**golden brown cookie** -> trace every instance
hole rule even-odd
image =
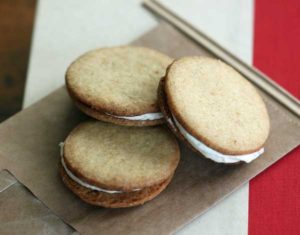
[[[81,124],[73,130],[67,138],[62,148],[62,168],[61,172],[63,180],[66,185],[70,189],[83,200],[92,204],[107,207],[128,207],[142,204],[159,194],[169,183],[177,167],[179,160],[179,148],[176,140],[166,128],[162,127],[147,127],[143,128],[118,126],[112,124],[94,121]]]
[[[205,57],[187,57],[178,60],[171,64],[168,69],[165,77],[161,82],[159,90],[159,96],[161,109],[171,128],[176,135],[183,139],[195,150],[213,161],[225,163],[250,162],[263,153],[263,146],[269,134],[270,125],[267,110],[263,101],[253,85],[232,68],[219,60]]]
[[[91,51],[81,56],[70,65],[66,73],[66,86],[71,96],[79,108],[88,115],[103,121],[115,123],[122,125],[139,126],[148,126],[161,124],[164,120],[157,105],[157,100],[156,91],[160,78],[165,75],[165,71],[168,65],[172,62],[171,58],[157,51],[148,48],[128,46],[123,47],[103,48]]]

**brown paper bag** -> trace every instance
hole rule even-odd
[[[168,234],[177,230],[207,210],[250,179],[278,160],[300,143],[300,122],[298,118],[262,92],[268,108],[271,120],[271,133],[266,145],[264,155],[253,162],[249,164],[230,166],[214,163],[198,156],[185,147],[181,145],[181,161],[172,182],[162,194],[145,205],[134,208],[124,209],[107,209],[90,206],[80,200],[63,185],[58,173],[58,165],[60,160],[58,144],[65,139],[71,129],[78,123],[87,118],[75,108],[65,89],[61,88],[27,109],[21,112],[0,125],[0,169],[8,169],[42,201],[56,214],[69,223],[81,233],[86,234],[102,233],[107,234]],[[205,50],[197,45],[167,24],[161,24],[138,40],[133,44],[152,47],[170,55],[174,58],[187,55],[210,55]],[[12,215],[18,211],[11,211]]]

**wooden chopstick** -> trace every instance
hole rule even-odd
[[[300,117],[300,101],[283,88],[276,83],[267,76],[257,69],[250,66],[242,61],[234,55],[221,46],[212,39],[172,12],[167,8],[158,2],[154,0],[145,0],[143,4],[150,10],[156,14],[163,18],[185,34],[190,38],[202,46],[216,56],[225,62],[230,65],[246,77],[250,81],[258,87],[299,117]]]

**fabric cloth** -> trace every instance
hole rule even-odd
[[[265,73],[298,98],[300,98],[300,67],[299,63],[300,59],[300,1],[294,0],[285,1],[281,0],[274,1],[258,0],[255,3],[254,44],[254,65]],[[291,152],[286,156],[254,179],[250,181],[249,196],[249,223],[248,230],[250,235],[270,234],[275,235],[279,234],[294,235],[300,234],[300,149],[299,147]]]

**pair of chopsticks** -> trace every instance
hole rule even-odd
[[[255,68],[252,67],[242,61],[234,55],[225,49],[209,37],[175,14],[167,8],[158,2],[154,0],[145,0],[144,5],[150,10],[161,17],[181,31],[186,35],[199,44],[204,47],[210,52],[214,55],[233,67],[250,81],[284,106],[299,117],[300,117],[300,101],[295,97],[272,80],[266,75],[261,72]]]

